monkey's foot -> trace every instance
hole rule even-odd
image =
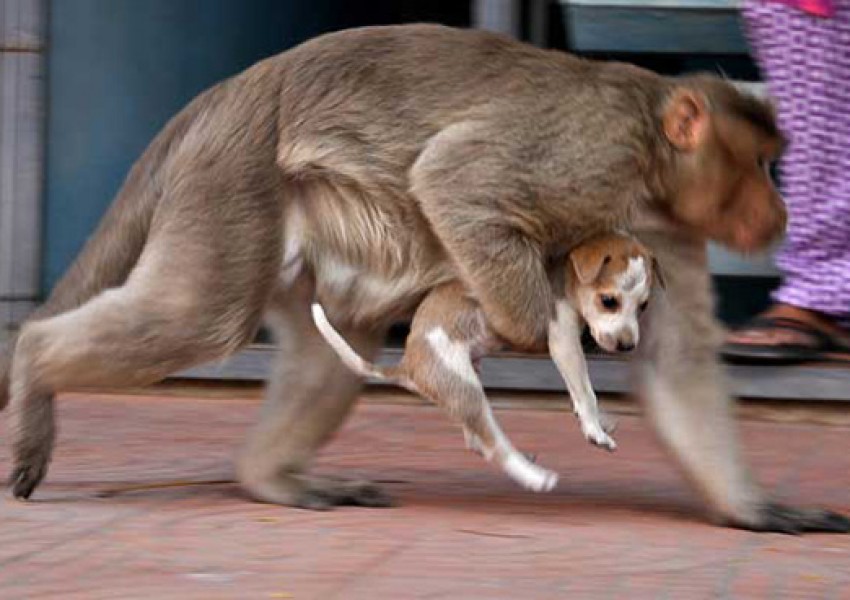
[[[42,411],[36,426],[32,426],[30,414],[27,419],[28,423],[20,430],[15,431],[14,439],[12,445],[12,468],[8,483],[14,498],[25,500],[29,498],[46,475],[53,451],[55,431],[53,425],[52,410]],[[47,407],[53,408],[49,401]]]
[[[9,485],[14,498],[24,500],[28,499],[39,484],[43,479],[47,471],[48,461],[46,457],[36,460],[31,460],[23,463],[19,463],[13,470],[9,479]]]
[[[242,485],[250,495],[258,501],[312,510],[330,510],[338,506],[387,507],[395,506],[392,498],[377,485],[364,481],[353,481],[324,477],[296,475],[283,475],[264,481],[249,481],[242,478]]]
[[[819,509],[801,509],[774,503],[767,503],[760,507],[755,522],[749,523],[733,522],[733,526],[759,532],[774,532],[794,535],[808,532],[829,533],[850,533],[850,519],[840,514],[831,511]]]
[[[325,480],[315,480],[306,488],[304,499],[309,502],[318,500],[319,506],[304,506],[307,508],[322,508],[320,505],[324,502],[328,503],[327,508],[335,506],[357,506],[379,508],[391,507],[395,504],[392,498],[378,486],[370,482],[329,479]]]

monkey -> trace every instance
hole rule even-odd
[[[776,505],[755,485],[740,455],[729,399],[715,355],[718,339],[706,262],[707,239],[746,253],[763,248],[781,235],[787,215],[765,167],[781,153],[783,141],[770,107],[716,77],[699,75],[669,78],[623,63],[593,61],[530,46],[499,34],[431,25],[364,27],[321,36],[261,62],[201,93],[166,125],[137,161],[94,234],[43,305],[22,327],[0,369],[0,404],[8,404],[13,461],[9,485],[15,498],[28,499],[45,475],[55,436],[53,397],[59,391],[81,387],[144,385],[201,362],[226,358],[252,340],[262,322],[271,327],[279,347],[259,419],[236,460],[242,488],[255,500],[312,509],[348,504],[385,507],[392,500],[372,483],[319,477],[309,472],[310,461],[346,419],[361,388],[356,376],[345,369],[311,322],[310,304],[321,303],[333,325],[367,361],[375,356],[391,323],[408,317],[429,290],[458,278],[470,290],[496,333],[516,348],[541,347],[554,310],[545,262],[594,234],[619,228],[637,233],[659,260],[668,288],[651,310],[649,339],[636,372],[637,389],[658,434],[719,523],[761,531],[848,531],[850,521],[833,512]]]

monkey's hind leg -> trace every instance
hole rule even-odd
[[[107,290],[75,308],[48,318],[29,322],[22,328],[13,357],[10,391],[10,429],[13,451],[12,493],[19,498],[28,498],[44,476],[51,455],[55,430],[52,399],[55,392],[84,387],[147,385],[174,372],[205,361],[227,356],[252,339],[280,264],[281,233],[275,200],[244,196],[239,199],[259,213],[267,208],[266,218],[251,222],[228,220],[213,212],[202,218],[190,201],[195,196],[185,196],[170,206],[171,214],[152,237],[124,285]],[[175,214],[185,210],[192,215]]]
[[[279,348],[259,419],[238,460],[238,476],[243,487],[252,497],[260,501],[317,510],[326,510],[338,505],[356,505],[374,507],[392,506],[392,501],[381,489],[371,483],[311,475],[308,470],[315,453],[328,441],[348,416],[361,388],[361,378],[344,366],[335,352],[316,329],[310,314],[311,289],[296,284],[296,288],[278,292],[270,305],[268,320],[278,340]],[[341,327],[340,333],[362,357],[370,361],[380,348],[386,335],[384,330],[363,330]]]
[[[142,286],[129,285],[117,289],[106,291],[78,308],[48,319],[29,323],[22,330],[13,359],[10,408],[11,435],[13,448],[13,470],[10,480],[14,497],[28,498],[45,474],[52,450],[55,431],[53,408],[54,392],[83,387],[145,385],[156,381],[180,369],[208,360],[225,356],[249,340],[256,326],[248,321],[238,321],[224,326],[216,320],[210,305],[187,305],[180,307],[162,300],[163,289],[146,289]]]

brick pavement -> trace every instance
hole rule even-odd
[[[622,417],[617,435],[620,451],[611,456],[584,443],[574,422],[562,412],[502,410],[499,415],[516,444],[562,474],[561,483],[551,495],[535,495],[522,491],[463,448],[462,437],[435,409],[412,406],[363,405],[319,461],[321,471],[380,480],[401,500],[401,507],[383,510],[346,508],[324,514],[248,502],[232,482],[231,456],[256,410],[254,400],[68,395],[59,400],[61,434],[55,462],[33,503],[0,502],[0,598],[122,599],[127,598],[289,598],[300,599],[513,598],[850,598],[850,536],[792,537],[754,534],[709,526],[702,518],[700,506],[655,446],[637,417]],[[746,422],[743,427],[749,455],[762,481],[784,500],[817,504],[850,512],[848,427]],[[160,488],[154,485],[187,481],[221,482]],[[8,467],[7,448],[3,448],[0,461]]]

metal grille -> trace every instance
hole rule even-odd
[[[39,292],[39,272],[43,178],[44,98],[44,78],[45,0],[0,0],[0,339],[31,311]]]

